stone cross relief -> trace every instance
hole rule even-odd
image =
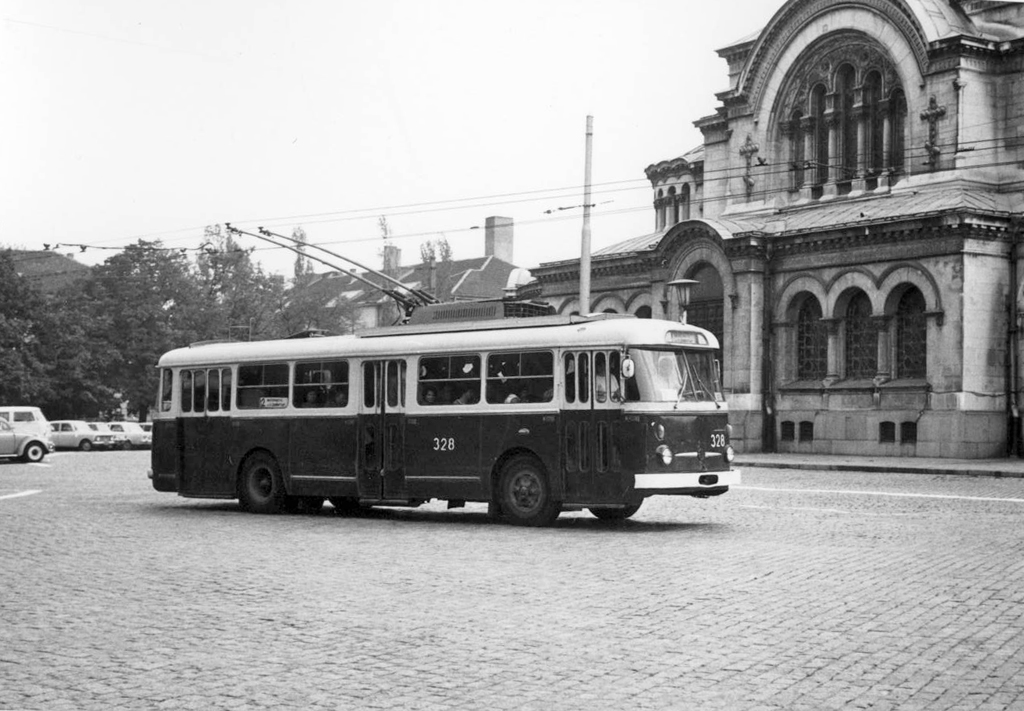
[[[759,151],[759,145],[753,141],[752,137],[749,133],[745,142],[739,149],[739,153],[745,160],[745,172],[743,179],[747,200],[751,197],[755,181],[752,175],[752,162],[754,157]]]
[[[932,171],[937,170],[941,150],[938,145],[938,131],[937,124],[939,120],[946,116],[947,110],[945,106],[939,106],[936,98],[933,94],[930,99],[928,108],[920,114],[920,120],[929,122],[929,135],[928,140],[924,145],[927,155],[926,165],[930,166]]]

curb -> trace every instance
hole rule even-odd
[[[998,469],[943,467],[909,466],[905,465],[855,464],[845,464],[826,462],[797,462],[750,460],[737,458],[733,466],[779,469],[788,469],[808,471],[828,471],[878,473],[893,473],[935,475],[947,475],[969,477],[1013,478],[1017,479],[1024,478],[1024,471]]]

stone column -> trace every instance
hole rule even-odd
[[[833,318],[823,318],[822,321],[826,325],[828,342],[827,349],[827,369],[826,376],[823,383],[826,387],[841,379],[842,345],[840,337],[840,328],[841,320]]]
[[[839,130],[840,116],[836,111],[831,110],[826,113],[825,119],[828,130],[829,155],[827,161],[829,166],[828,175],[828,181],[825,186],[825,195],[835,196],[837,192],[837,184],[841,179],[842,159],[839,154],[840,142]]]
[[[814,140],[815,130],[815,120],[813,116],[806,116],[801,119],[800,128],[804,144],[805,174],[800,196],[801,200],[807,200],[811,199],[812,186],[816,181],[816,167],[813,167],[814,163],[817,159],[814,152],[815,148]],[[806,174],[809,169],[811,174]],[[807,168],[809,164],[811,167]]]
[[[892,318],[888,316],[874,316],[872,320],[872,324],[877,334],[877,367],[874,382],[878,384],[890,380],[893,373],[891,347],[891,327]]]

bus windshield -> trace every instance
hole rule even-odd
[[[631,397],[646,402],[671,402],[675,403],[709,401],[724,402],[724,397],[719,383],[712,353],[707,351],[661,350],[633,348],[629,354],[635,365],[635,388],[629,388]]]

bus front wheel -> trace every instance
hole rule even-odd
[[[530,456],[520,456],[512,459],[503,467],[499,488],[499,499],[501,512],[508,521],[514,524],[528,526],[546,526],[552,524],[558,517],[561,507],[560,502],[555,501],[547,478],[538,462]]]
[[[259,453],[249,458],[245,465],[239,485],[239,500],[243,510],[254,513],[275,514],[283,510],[286,500],[286,495],[280,470],[275,460],[267,454]]]

